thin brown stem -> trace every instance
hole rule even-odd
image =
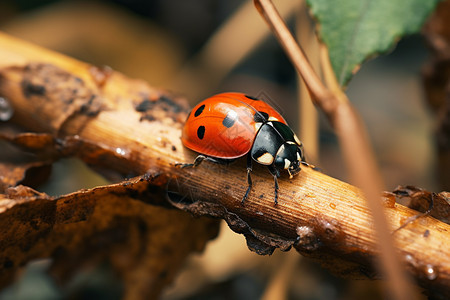
[[[386,273],[391,292],[395,299],[414,299],[414,294],[409,287],[410,286],[397,257],[396,250],[389,232],[388,222],[384,214],[379,195],[383,185],[381,177],[373,155],[367,135],[362,122],[343,92],[339,89],[337,84],[333,83],[332,92],[325,86],[316,74],[301,48],[296,42],[292,35],[270,0],[254,0],[255,6],[271,28],[294,65],[306,84],[314,102],[327,116],[338,135],[346,163],[354,182],[363,190],[373,217],[377,235],[378,245],[381,251],[381,258],[383,269]],[[328,82],[333,82],[334,75],[329,72],[325,76]]]
[[[312,95],[312,99],[316,105],[320,106],[323,111],[327,112],[331,109],[327,100],[328,99],[333,96],[326,88],[312,67],[303,51],[299,46],[271,1],[264,0],[260,1],[256,0],[254,2],[261,15],[262,15],[277,37],[281,45],[288,55],[296,69],[306,83],[308,89]]]
[[[298,118],[299,125],[298,134],[305,146],[306,156],[308,161],[314,164],[319,164],[319,130],[318,113],[311,99],[311,95],[308,91],[305,83],[299,75],[297,76],[298,86],[298,101],[299,105]],[[306,55],[308,55],[313,67],[316,71],[320,69],[320,61],[319,42],[315,33],[313,21],[308,16],[307,7],[305,1],[301,1],[302,3],[299,13],[296,14],[296,36],[300,43],[307,46],[304,50]]]

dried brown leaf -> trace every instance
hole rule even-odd
[[[187,255],[193,251],[201,251],[208,240],[216,236],[218,229],[218,221],[208,218],[193,219],[189,214],[182,211],[149,205],[145,202],[164,197],[164,190],[153,187],[165,184],[158,176],[147,176],[116,184],[77,192],[67,195],[54,198],[23,186],[8,189],[6,194],[0,196],[0,235],[2,239],[0,246],[0,286],[10,283],[16,270],[34,258],[53,257],[52,273],[62,282],[84,267],[90,265],[108,261],[125,283],[127,296],[131,299],[156,297],[167,283],[171,281]]]
[[[450,192],[433,193],[413,186],[399,186],[393,192],[400,198],[405,198],[409,200],[408,207],[423,213],[427,211],[431,207],[430,215],[439,220],[448,224],[450,224]]]

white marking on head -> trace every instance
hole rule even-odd
[[[258,122],[256,122],[254,126],[256,131],[258,131],[263,124],[264,123]]]
[[[257,159],[258,162],[264,165],[269,165],[273,163],[274,157],[269,153],[267,152],[265,153],[259,157]]]
[[[284,164],[284,169],[289,169],[289,168],[291,164],[291,162],[287,159],[284,160],[285,166]]]
[[[297,158],[300,162],[301,158],[299,152],[297,152]]]
[[[291,141],[288,141],[286,143],[288,144],[295,145],[297,144]]]

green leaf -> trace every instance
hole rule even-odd
[[[341,86],[345,86],[359,67],[362,62],[368,58],[387,51],[393,47],[400,37],[420,31],[421,26],[440,0],[307,0],[312,13],[318,22],[320,39],[327,45],[332,65],[338,81]]]

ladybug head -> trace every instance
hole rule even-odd
[[[286,142],[280,147],[276,155],[275,160],[275,166],[279,169],[286,169],[288,172],[291,178],[300,172],[300,164],[304,159],[302,146],[292,142]]]

